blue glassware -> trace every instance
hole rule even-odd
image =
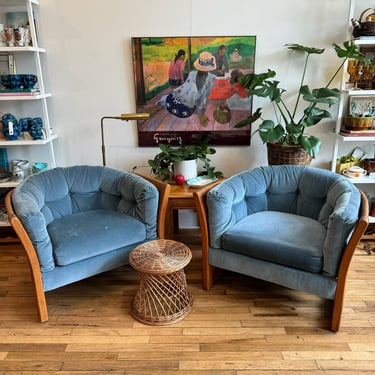
[[[29,122],[29,133],[34,140],[43,139],[44,136],[43,131],[43,121],[41,117],[35,117],[37,118],[32,118]]]
[[[3,127],[2,131],[7,140],[17,140],[21,133],[21,130],[17,120],[15,116],[9,113],[2,115],[2,121]]]
[[[24,89],[29,89],[34,88],[34,87],[38,80],[36,75],[32,74],[22,74],[22,85]]]
[[[29,131],[30,125],[32,119],[31,117],[28,117],[24,118],[20,118],[18,121],[18,123],[21,129],[21,131]]]

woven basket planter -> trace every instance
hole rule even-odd
[[[283,145],[275,143],[267,143],[268,165],[310,165],[312,159],[310,155],[306,151],[301,148],[297,146],[293,146]]]

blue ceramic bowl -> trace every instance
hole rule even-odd
[[[32,173],[38,173],[44,171],[48,169],[48,163],[42,162],[36,162],[32,163]]]
[[[22,74],[21,77],[22,81],[22,85],[24,89],[29,89],[34,87],[38,80],[36,75],[32,74]]]
[[[0,78],[2,84],[5,88],[10,89],[19,89],[22,87],[23,83],[22,75],[20,74],[8,74],[6,75],[1,75]]]
[[[38,80],[36,75],[32,74],[8,74],[4,75],[1,75],[0,78],[1,84],[7,89],[30,89],[34,87]]]

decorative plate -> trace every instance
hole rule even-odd
[[[199,176],[192,179],[186,181],[186,182],[189,186],[199,188],[197,187],[202,187],[211,183],[217,180],[217,177],[211,178],[207,176]]]

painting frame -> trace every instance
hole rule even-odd
[[[235,128],[236,124],[252,114],[252,98],[237,82],[239,75],[254,72],[255,62],[256,36],[199,36],[131,37],[136,106],[136,112],[150,112],[150,118],[146,120],[138,120],[137,126],[139,147],[145,147],[156,146],[161,143],[175,144],[191,144],[205,136],[209,137],[211,145],[251,145],[251,125],[241,128]],[[199,80],[198,76],[203,76],[205,81],[200,86],[203,93],[203,87],[207,89],[205,96],[201,95],[199,101],[189,104],[189,113],[182,110],[180,116],[176,110],[169,107],[169,102],[182,104],[185,109],[184,94],[175,99],[182,92],[188,92],[188,85],[195,86],[194,90],[198,91],[199,84],[193,85],[192,79]],[[169,69],[181,51],[185,52],[184,59],[184,70],[183,81],[177,84],[169,78]],[[192,95],[189,91],[186,96],[190,99]],[[205,65],[207,61],[211,61],[209,65]],[[219,53],[220,49],[224,52]]]

